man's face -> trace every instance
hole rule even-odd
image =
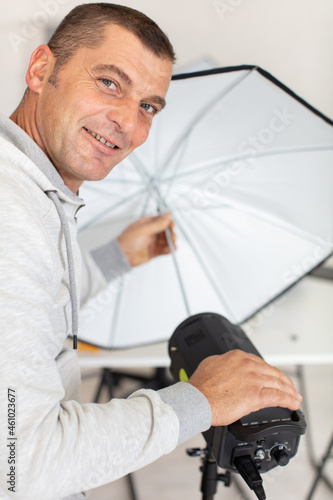
[[[36,113],[36,125],[39,137],[38,143],[57,168],[65,183],[74,193],[85,180],[101,180],[124,158],[147,139],[154,115],[162,109],[170,81],[172,69],[171,61],[159,58],[141,44],[137,37],[120,26],[113,25],[106,28],[104,41],[101,46],[95,49],[82,48],[59,70],[56,86],[46,82],[38,98]]]

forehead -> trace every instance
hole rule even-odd
[[[138,37],[126,29],[118,25],[110,25],[105,28],[103,41],[99,46],[93,49],[85,48],[80,48],[74,58],[80,59],[75,62],[81,62],[88,71],[95,71],[96,68],[117,66],[131,81],[133,85],[153,88],[158,87],[161,94],[165,95],[169,86],[172,72],[172,62],[167,59],[163,59],[154,54],[151,50],[144,45]]]

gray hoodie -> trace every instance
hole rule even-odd
[[[108,285],[107,277],[128,271],[129,266],[116,241],[112,241],[99,252],[81,254],[77,241],[76,216],[85,203],[67,188],[53,165],[30,137],[10,120],[1,115],[0,123],[0,353],[0,498],[14,498],[18,500],[59,500],[72,494],[75,499],[83,498],[82,492],[105,484],[142,467],[175,448],[177,444],[209,428],[211,421],[210,404],[199,391],[188,383],[179,383],[160,391],[139,390],[125,400],[114,399],[105,404],[79,404],[80,374],[76,351],[63,347],[68,334],[76,334],[78,306]]]

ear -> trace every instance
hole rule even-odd
[[[28,69],[26,76],[26,82],[29,88],[36,93],[40,94],[42,90],[53,70],[55,63],[55,58],[50,48],[46,45],[41,45],[32,53]]]

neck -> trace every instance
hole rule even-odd
[[[30,94],[35,94],[28,89],[27,89],[24,95],[22,100],[16,110],[12,114],[10,118],[13,122],[26,132],[43,151],[46,155],[47,154],[43,146],[38,130],[35,120],[36,112],[36,107],[37,101],[36,96]]]

